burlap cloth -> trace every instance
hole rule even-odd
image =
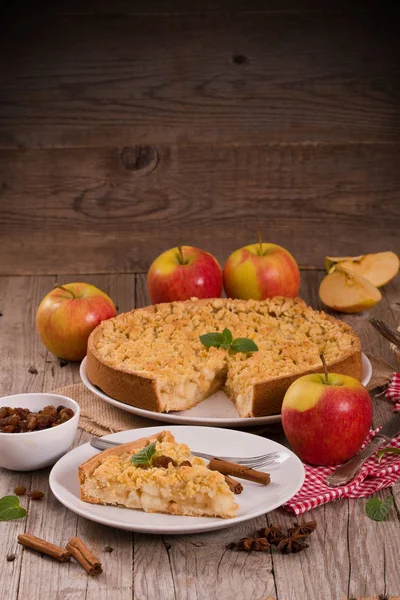
[[[81,413],[79,427],[88,432],[100,436],[125,430],[158,425],[163,423],[160,421],[152,420],[134,415],[113,406],[107,403],[92,393],[81,383],[67,386],[54,390],[54,392],[70,397],[77,401],[81,408]],[[368,389],[372,390],[379,387],[384,388],[389,382],[394,370],[393,367],[380,358],[373,355],[369,355],[372,364],[373,372],[372,378],[368,385]],[[264,430],[275,430],[276,426],[261,428]],[[262,430],[258,431],[251,429],[255,433],[262,433]],[[385,401],[384,396],[382,396],[382,401]],[[245,427],[245,419],[243,424]]]

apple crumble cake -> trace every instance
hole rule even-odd
[[[158,412],[178,411],[191,408],[218,389],[223,389],[235,404],[241,417],[269,415],[279,413],[284,395],[290,384],[301,375],[323,371],[320,356],[323,352],[329,370],[361,379],[361,342],[350,326],[322,312],[315,311],[299,299],[276,297],[265,301],[218,299],[165,303],[134,310],[103,322],[92,333],[88,341],[87,370],[89,380],[113,398],[140,408]],[[210,332],[221,332],[228,327],[234,336],[250,338],[258,345],[258,351],[253,353],[234,353],[218,347],[205,348],[200,341],[200,335]]]
[[[116,505],[152,512],[191,516],[204,516],[230,518],[235,517],[238,506],[235,502],[233,494],[221,473],[207,469],[203,459],[193,456],[187,445],[177,443],[169,430],[109,449],[94,456],[79,467],[79,478],[81,489],[81,499],[86,502],[97,504]]]

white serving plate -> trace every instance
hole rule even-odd
[[[83,384],[93,393],[108,403],[130,413],[158,421],[168,423],[231,427],[255,426],[281,422],[281,414],[258,417],[242,418],[238,414],[235,406],[223,391],[219,391],[209,397],[194,407],[189,410],[180,411],[168,413],[159,413],[138,408],[114,399],[92,384],[87,377],[86,366],[86,357],[82,362],[80,368],[80,374]],[[362,383],[366,386],[370,379],[372,374],[372,367],[370,362],[366,355],[362,353]]]
[[[70,510],[90,520],[106,525],[131,531],[156,534],[182,534],[202,532],[226,528],[262,515],[280,506],[297,493],[303,483],[305,474],[303,465],[294,453],[278,443],[256,435],[234,430],[205,427],[185,426],[174,426],[168,428],[179,443],[187,443],[191,449],[218,455],[241,455],[245,457],[276,451],[279,453],[276,461],[263,469],[271,474],[271,483],[267,486],[242,480],[244,490],[236,499],[239,506],[236,518],[227,519],[203,517],[189,517],[146,512],[120,507],[96,505],[81,501],[78,479],[78,466],[98,452],[89,443],[79,446],[61,458],[52,469],[49,480],[51,490],[57,499]],[[157,433],[163,430],[162,426],[129,430],[104,437],[114,441],[127,442]]]

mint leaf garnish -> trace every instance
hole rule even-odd
[[[235,352],[246,352],[244,353],[258,351],[258,347],[254,341],[250,339],[246,338],[237,338],[235,339],[234,339],[231,345],[231,350]]]
[[[235,352],[245,352],[245,353],[257,351],[258,347],[255,342],[247,338],[238,338],[234,339],[231,331],[227,327],[220,333],[216,332],[205,334],[200,336],[200,340],[204,346],[208,348],[213,347],[221,348]]]
[[[384,521],[393,504],[393,496],[388,496],[383,502],[378,498],[372,498],[366,503],[365,508],[366,513],[369,518],[375,521]]]
[[[18,497],[10,495],[0,498],[0,521],[5,521],[19,519],[25,516],[27,512],[26,509],[20,506],[20,502]]]
[[[221,339],[222,345],[228,345],[228,347],[232,344],[233,338],[231,331],[227,328],[224,328],[223,332],[222,330]]]
[[[204,346],[208,348],[213,347],[220,347],[222,342],[222,334],[217,332],[213,333],[211,333],[205,334],[200,336],[200,340]]]
[[[156,442],[152,442],[154,443],[149,444],[144,448],[130,458],[131,463],[136,466],[151,466],[151,462],[153,457],[155,453]]]
[[[379,463],[384,455],[384,454],[389,453],[396,454],[400,454],[400,448],[394,447],[387,447],[377,451],[377,455],[378,461]]]

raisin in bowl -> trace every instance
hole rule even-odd
[[[33,393],[8,396],[0,398],[0,467],[18,471],[27,471],[39,469],[52,465],[64,454],[68,451],[72,444],[78,427],[80,409],[78,404],[70,398],[55,394]]]

